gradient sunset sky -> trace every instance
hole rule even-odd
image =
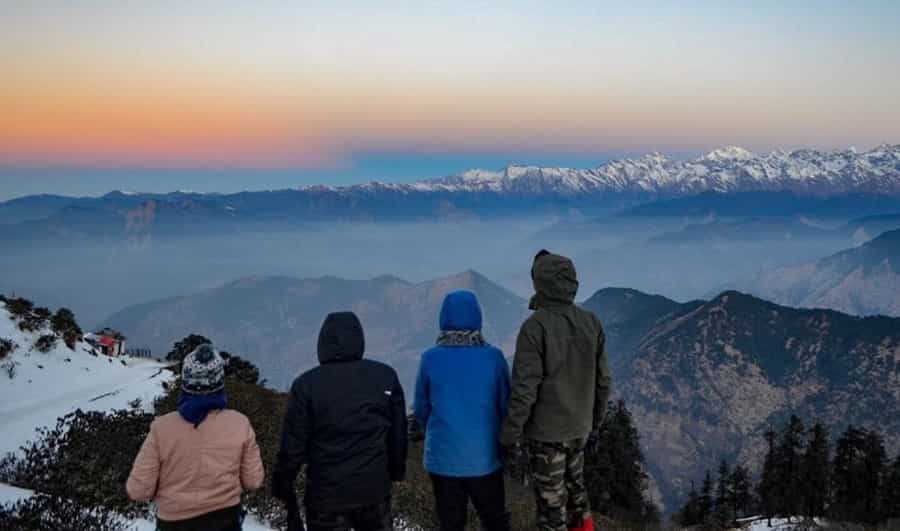
[[[511,162],[589,167],[609,158],[658,151],[684,157],[733,143],[757,151],[797,147],[866,149],[883,142],[900,144],[900,1],[767,1],[673,2],[477,2],[99,1],[9,0],[0,10],[0,200],[31,193],[98,194],[114,189],[223,191],[281,188],[317,182],[348,183],[374,179],[398,181],[440,176],[477,166],[496,168]]]

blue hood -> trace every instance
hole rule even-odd
[[[439,319],[439,326],[442,331],[463,331],[470,330],[474,331],[482,329],[482,312],[476,296],[471,291],[462,290],[449,293],[444,299]]]

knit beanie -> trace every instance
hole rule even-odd
[[[215,393],[224,389],[225,369],[225,361],[211,345],[203,344],[199,346],[184,359],[182,370],[182,390],[188,393],[202,395]]]

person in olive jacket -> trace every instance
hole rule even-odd
[[[529,305],[534,312],[522,325],[517,341],[513,366],[510,402],[501,432],[501,444],[506,455],[515,455],[522,435],[528,447],[537,505],[537,527],[542,531],[593,530],[593,523],[583,477],[584,452],[588,441],[594,442],[605,412],[611,384],[605,347],[605,335],[599,319],[592,313],[574,304],[578,283],[574,265],[570,259],[542,250],[535,258],[531,273],[536,294]]]
[[[322,326],[318,341],[319,366],[300,375],[293,383],[284,420],[281,443],[273,473],[273,495],[287,504],[292,529],[303,529],[298,515],[294,484],[302,465],[306,465],[306,489],[304,501],[309,530],[350,531],[379,531],[392,529],[391,496],[392,482],[403,480],[406,472],[407,446],[407,420],[404,394],[394,369],[382,363],[363,359],[365,342],[361,323],[352,312],[328,314]]]

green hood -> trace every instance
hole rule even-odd
[[[569,305],[574,303],[579,284],[573,262],[567,257],[551,254],[544,254],[535,260],[532,270],[532,277],[536,295],[531,299],[529,307],[534,310],[539,308],[552,306]]]

